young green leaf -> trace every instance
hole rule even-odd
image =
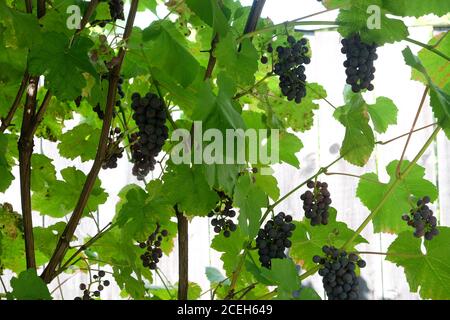
[[[433,240],[424,242],[425,252],[421,249],[422,239],[414,237],[411,230],[400,233],[394,242],[389,246],[386,260],[390,261],[404,268],[408,283],[412,292],[419,292],[421,297],[425,299],[447,300],[450,299],[450,271],[448,267],[450,263],[450,251],[448,251],[450,239],[450,228],[446,227],[438,227],[439,233]]]
[[[37,275],[36,269],[29,269],[26,271],[24,271],[19,274],[18,278],[15,277],[11,279],[12,294],[15,299],[22,300],[52,300],[50,293],[46,285],[42,279]]]

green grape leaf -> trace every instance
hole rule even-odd
[[[295,222],[296,228],[291,239],[292,243],[292,247],[290,252],[290,256],[301,264],[304,269],[309,270],[315,267],[317,265],[312,261],[313,255],[323,255],[322,248],[325,245],[332,245],[336,247],[340,247],[351,237],[356,233],[344,223],[336,220],[337,213],[334,208],[329,208],[329,222],[327,225],[315,226],[310,226],[310,220],[304,218],[303,222]],[[362,236],[358,235],[354,241],[348,247],[350,251],[357,245],[361,243],[369,243]]]
[[[61,235],[65,228],[66,224],[65,222],[59,222],[55,224],[47,227],[34,227],[33,232],[35,243],[35,248],[45,255],[49,259],[52,255],[58,241]]]
[[[271,269],[263,268],[261,270],[261,275],[270,281],[272,285],[276,285],[278,288],[278,296],[292,297],[292,293],[300,288],[300,282],[295,264],[291,259],[272,259],[271,264],[272,264]]]
[[[200,165],[202,169],[204,175],[210,187],[216,189],[225,191],[228,194],[233,194],[234,188],[239,174],[243,169],[245,165],[229,164],[216,164],[204,164]]]
[[[434,115],[438,120],[438,124],[444,131],[448,139],[450,139],[450,94],[446,93],[450,91],[450,83],[448,83],[444,90],[435,85],[432,81],[427,71],[418,57],[414,55],[411,51],[409,46],[402,51],[406,64],[418,71],[425,77],[427,81],[430,88],[430,102]]]
[[[375,43],[378,45],[382,45],[386,43],[392,43],[403,40],[408,36],[408,29],[402,20],[390,18],[387,17],[388,11],[384,10],[381,5],[382,0],[351,0],[351,6],[340,10],[337,20],[340,25],[338,29],[339,33],[344,37],[348,37],[355,33],[359,33],[361,35],[361,39],[366,43]],[[374,25],[372,27],[373,20],[380,18],[380,26]],[[369,11],[370,8],[376,8],[381,12],[379,17],[377,11]]]
[[[138,11],[144,11],[148,9],[155,14],[157,13],[157,11],[156,9],[158,4],[157,0],[146,0],[148,1],[139,2],[138,9]]]
[[[237,43],[233,34],[229,33],[226,37],[220,39],[215,51],[215,55],[217,58],[218,66],[234,79],[239,84],[245,86],[253,85],[255,81],[255,74],[258,69],[258,58],[259,56],[257,50],[249,39],[245,39],[241,44],[241,48],[238,52],[239,45]]]
[[[206,216],[215,206],[219,199],[216,193],[210,187],[205,179],[203,174],[199,174],[197,167],[190,168],[186,165],[176,165],[170,164],[166,172],[163,177],[164,184],[163,187],[164,193],[169,201],[173,206],[178,205],[179,210],[186,213],[189,217],[191,215],[198,216]]]
[[[279,151],[280,160],[293,166],[299,169],[300,164],[296,154],[303,148],[303,144],[299,138],[295,135],[287,132],[281,132],[280,135],[279,147]]]
[[[12,294],[15,299],[22,300],[52,300],[51,295],[46,285],[42,279],[37,275],[36,269],[29,269],[24,271],[19,274],[18,278],[14,277],[11,280]]]
[[[240,114],[233,104],[232,98],[235,92],[235,84],[232,78],[222,72],[218,77],[217,82],[219,89],[218,97],[214,94],[211,87],[205,87],[200,90],[198,97],[198,102],[193,111],[192,120],[201,122],[203,130],[212,129],[219,129],[225,136],[226,129],[245,129],[245,124]]]
[[[211,244],[211,248],[221,253],[222,253],[220,260],[221,259],[223,263],[223,268],[226,272],[227,277],[230,277],[233,272],[237,266],[240,259],[240,254],[243,249],[243,245],[247,238],[245,234],[244,234],[239,227],[235,232],[232,232],[229,238],[225,238],[222,234],[216,235],[213,239]]]
[[[367,105],[360,94],[351,94],[349,97],[348,103],[344,106],[337,108],[334,113],[334,117],[343,125],[346,127],[345,137],[341,149],[341,155],[344,159],[353,164],[359,166],[364,166],[368,161],[373,151],[375,144],[375,138],[372,129],[369,124],[369,116],[367,110]]]
[[[252,238],[256,235],[260,227],[259,222],[262,215],[261,210],[263,207],[267,207],[268,203],[267,197],[263,190],[256,184],[249,175],[244,175],[238,178],[235,190],[234,197],[234,205],[239,208],[240,208],[238,220],[242,232]]]
[[[269,79],[269,87],[265,89],[263,85],[259,90],[260,98],[259,107],[267,112],[268,118],[273,113],[284,123],[284,127],[291,128],[295,131],[305,132],[311,129],[314,123],[314,110],[319,110],[319,105],[314,101],[322,99],[327,97],[327,93],[323,87],[316,83],[307,83],[307,95],[303,98],[301,103],[299,104],[287,101],[280,93],[277,96],[269,95],[269,88],[271,92],[280,92],[277,79]]]
[[[301,287],[298,294],[298,297],[296,297],[296,300],[321,300],[321,298],[319,295],[313,288],[309,287]]]
[[[36,75],[44,74],[46,78],[46,85],[59,100],[73,100],[79,96],[86,84],[86,80],[82,73],[87,72],[91,74],[95,77],[97,73],[90,61],[88,55],[88,50],[93,46],[93,42],[88,38],[81,36],[77,38],[69,49],[70,38],[61,33],[53,32],[49,32],[42,34],[45,40],[33,46],[30,53],[29,64],[29,72]],[[71,75],[71,81],[67,81],[67,75]]]
[[[397,108],[391,99],[384,97],[378,97],[374,105],[367,105],[367,110],[370,115],[372,121],[374,125],[374,129],[379,133],[385,133],[387,130],[389,125],[393,125],[397,124],[397,116],[398,110]]]
[[[6,158],[8,147],[9,140],[7,135],[3,134],[0,134],[0,192],[3,192],[7,190],[14,178],[13,174],[11,172],[12,169]]]
[[[262,175],[259,169],[258,171],[254,176],[256,185],[275,202],[280,196],[280,190],[278,187],[278,183],[276,178],[272,175],[267,174],[267,172],[263,173]],[[273,173],[272,169],[270,168],[263,168],[264,171],[269,170]]]
[[[35,15],[33,15],[18,11],[8,7],[3,0],[0,4],[0,28],[2,24],[6,28],[3,32],[8,40],[10,46],[16,46],[22,48],[28,48],[34,44],[32,43],[38,42],[42,39],[38,20]]]
[[[422,240],[414,237],[411,230],[400,233],[394,242],[389,246],[386,260],[404,268],[407,280],[410,288],[412,292],[418,292],[423,299],[427,299],[446,300],[450,299],[450,271],[448,267],[450,263],[450,253],[448,249],[448,245],[450,241],[450,228],[446,227],[437,227],[440,233],[430,241],[425,240],[424,245],[426,253],[421,250],[421,246]]]
[[[111,18],[111,12],[110,14],[109,4],[106,2],[100,2],[96,8],[96,12],[95,19],[98,20],[110,20]],[[144,1],[146,2],[150,2],[150,0],[148,1]]]
[[[52,184],[56,182],[56,172],[55,168],[52,163],[52,159],[51,159],[44,155],[40,154],[33,154],[31,160],[31,190],[39,192],[48,187]]]
[[[187,49],[185,39],[175,28],[171,22],[167,21],[157,21],[152,23],[149,27],[142,31],[142,36],[140,39],[138,29],[130,44],[130,50],[134,52],[139,56],[144,56],[144,61],[135,60],[137,64],[141,64],[162,70],[178,83],[184,87],[189,86],[195,79],[199,71],[200,66],[196,59]],[[133,54],[129,54],[130,59],[137,59]]]
[[[100,129],[92,127],[92,126],[86,123],[83,123],[68,131],[61,136],[61,141],[58,145],[58,149],[61,155],[62,156],[72,160],[79,156],[82,162],[95,159],[96,154],[101,131]]]
[[[213,1],[193,0],[186,0],[186,3],[191,10],[202,20],[208,25],[216,31],[219,35],[223,36],[227,34],[229,28],[228,24],[228,20],[224,14],[217,1]]]
[[[396,15],[401,16],[410,16],[419,17],[428,14],[435,14],[439,16],[442,16],[450,12],[450,4],[448,1],[434,0],[428,0],[425,2],[421,0],[398,0],[394,1],[388,0],[383,0],[383,7],[391,12]]]
[[[121,199],[117,207],[117,214],[115,219],[119,226],[130,239],[145,240],[156,229],[158,222],[164,228],[173,223],[169,221],[174,214],[173,207],[167,203],[161,191],[161,182],[158,180],[154,180],[149,183],[148,189],[155,192],[151,195],[137,185],[128,185],[118,194]]]
[[[438,194],[437,189],[430,181],[424,179],[425,169],[415,163],[407,175],[400,181],[396,183],[396,168],[399,161],[393,161],[385,168],[391,180],[387,183],[380,182],[376,174],[372,173],[364,174],[361,178],[357,190],[357,196],[368,209],[372,211],[376,208],[389,191],[394,183],[397,185],[383,204],[372,220],[375,232],[399,233],[410,228],[401,218],[403,214],[408,213],[411,208],[411,196],[415,196],[416,200],[425,196],[429,196],[432,201],[436,200]],[[402,172],[411,163],[408,161],[403,161],[401,167]]]
[[[73,211],[79,196],[78,192],[73,192],[73,190],[82,190],[83,187],[86,180],[86,176],[83,172],[72,167],[69,167],[62,170],[61,174],[64,180],[57,180],[50,184],[49,187],[42,190],[36,190],[32,196],[33,210],[39,211],[43,215],[48,215],[52,217],[60,218]],[[107,199],[107,195],[101,187],[100,180],[97,178],[89,198],[84,214],[96,211],[99,205],[105,203]]]
[[[418,56],[431,80],[437,87],[444,88],[450,81],[450,64],[446,59],[427,49],[425,48],[419,51]],[[428,45],[432,46],[444,54],[450,57],[450,36],[445,32],[434,37],[429,41]],[[427,77],[422,73],[416,69],[412,69],[412,79],[420,81],[427,85],[429,83]]]

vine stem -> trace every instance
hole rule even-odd
[[[398,164],[396,168],[396,174],[398,178],[400,175],[400,170],[401,164],[403,161],[408,146],[417,122],[422,109],[426,98],[428,93],[429,87],[427,86],[424,91],[422,98],[417,111],[407,139],[404,147]]]
[[[434,53],[447,60],[448,61],[450,61],[450,57],[449,57],[439,50],[436,49],[435,46],[432,46],[421,42],[410,38],[407,38],[404,40],[414,44],[422,47]]]
[[[422,156],[434,140],[441,129],[440,127],[437,127],[424,145],[410,164],[406,167],[404,171],[400,173],[386,192],[381,200],[378,204],[362,223],[351,237],[346,241],[342,247],[342,249],[346,249],[356,238],[365,228],[380,210],[393,193],[396,188],[409,173],[413,167]]]
[[[107,150],[108,136],[112,120],[114,106],[120,72],[126,52],[125,46],[120,48],[118,55],[117,63],[111,70],[109,78],[109,85],[104,119],[98,147],[94,162],[88,175],[73,213],[59,239],[54,252],[48,264],[40,277],[47,283],[51,282],[55,275],[56,268],[62,261],[81,218],[95,183],[97,177],[100,171],[103,160]],[[139,1],[140,0],[132,0],[125,30],[123,36],[123,40],[127,43],[132,31]]]
[[[178,222],[178,241],[179,263],[179,270],[178,293],[178,300],[188,300],[188,289],[189,285],[188,280],[188,261],[189,257],[188,246],[188,221],[182,212],[179,212],[177,207],[175,207],[176,214]]]
[[[437,125],[437,122],[433,122],[435,123],[430,124],[406,133],[386,141],[377,141],[376,144],[385,145],[402,138],[409,135],[410,133],[414,133],[431,127]]]
[[[36,265],[34,244],[31,198],[31,158],[34,146],[32,125],[36,112],[36,105],[39,77],[34,76],[30,78],[30,82],[27,91],[20,136],[18,143],[19,159],[20,190],[25,244],[26,263],[27,269],[30,268],[36,269]]]

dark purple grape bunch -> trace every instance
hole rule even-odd
[[[427,206],[430,202],[430,197],[426,196],[417,201],[417,208],[410,210],[410,214],[405,214],[401,217],[410,226],[415,228],[414,235],[415,237],[419,238],[423,237],[427,240],[431,240],[440,233],[437,227],[437,218],[433,215],[433,211]]]
[[[96,298],[100,298],[101,293],[104,289],[104,288],[109,286],[111,281],[107,280],[103,280],[106,274],[106,272],[102,270],[99,270],[98,273],[93,275],[93,278],[89,284],[81,283],[79,287],[79,288],[83,293],[83,295],[78,297],[74,298],[74,300],[95,300]]]
[[[376,70],[374,66],[374,61],[377,60],[378,56],[376,52],[378,46],[374,43],[370,44],[363,43],[358,33],[348,38],[343,39],[341,42],[343,46],[341,52],[346,55],[347,59],[344,63],[346,70],[347,79],[346,80],[347,84],[351,85],[353,93],[357,93],[364,89],[371,91],[375,89],[371,82],[375,78],[374,74]]]
[[[211,224],[214,228],[214,232],[220,234],[223,230],[223,234],[226,238],[230,237],[231,233],[237,230],[237,226],[232,219],[236,216],[236,212],[233,209],[232,203],[232,199],[223,192],[219,190],[218,194],[220,199],[216,206],[212,211],[208,213],[208,217],[212,218],[211,220]]]
[[[347,254],[347,252],[336,248],[332,246],[323,246],[322,250],[325,255],[324,258],[316,254],[313,258],[313,262],[320,265],[320,268],[318,272],[322,279],[323,286],[329,300],[357,300],[359,297],[359,277],[355,274],[356,267],[363,268],[366,266],[366,262],[360,258],[357,254],[353,253]]]
[[[311,61],[307,54],[309,50],[307,44],[309,43],[305,37],[297,41],[293,36],[288,36],[287,40],[288,44],[286,47],[280,46],[276,48],[278,59],[274,66],[274,73],[279,76],[279,84],[282,94],[290,101],[294,100],[298,105],[302,100],[306,95],[306,84],[305,65],[309,64]]]
[[[149,172],[154,170],[156,162],[155,158],[160,152],[169,135],[169,131],[165,124],[167,116],[164,102],[157,94],[149,93],[142,97],[139,93],[132,94],[132,108],[134,112],[132,116],[140,130],[137,134],[131,135],[130,140],[131,146],[133,167],[132,172],[139,180],[143,180],[147,176]]]
[[[120,128],[116,126],[116,128],[110,130],[110,135],[109,133],[107,152],[104,160],[102,164],[102,169],[112,169],[117,168],[117,160],[123,157],[124,148],[119,145],[123,138],[123,134]]]
[[[328,184],[325,182],[315,181],[307,181],[307,187],[312,190],[307,190],[300,198],[303,202],[303,208],[305,211],[305,218],[310,219],[310,223],[312,226],[323,225],[327,225],[329,217],[329,212],[328,210],[332,201],[330,197],[330,193],[328,190]]]
[[[124,1],[122,0],[109,0],[109,9],[111,17],[113,21],[120,20],[125,20],[124,11]]]
[[[285,249],[289,248],[293,245],[289,239],[296,227],[294,223],[292,223],[293,217],[282,212],[280,212],[272,219],[268,221],[263,228],[259,230],[256,240],[256,245],[258,249],[259,259],[263,267],[270,269],[272,259],[282,259],[286,258]]]
[[[145,249],[145,253],[143,253],[140,257],[142,261],[144,267],[148,268],[151,270],[155,270],[157,267],[158,262],[159,262],[163,255],[162,249],[160,248],[164,237],[168,237],[168,231],[164,229],[160,231],[160,227],[158,224],[156,229],[148,238],[145,242],[140,242],[138,246],[142,249]]]

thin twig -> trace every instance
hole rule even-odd
[[[377,141],[376,144],[385,145],[402,138],[409,135],[411,132],[412,131],[410,131],[406,133],[391,139],[384,141]],[[412,132],[413,133],[429,128],[434,126],[438,124],[436,122],[431,124],[430,124],[414,130]]]
[[[425,101],[429,89],[428,85],[424,91],[422,98],[417,111],[410,131],[401,155],[400,159],[396,168],[396,176],[399,177],[400,175],[400,169],[408,146],[413,132],[414,130]]]

